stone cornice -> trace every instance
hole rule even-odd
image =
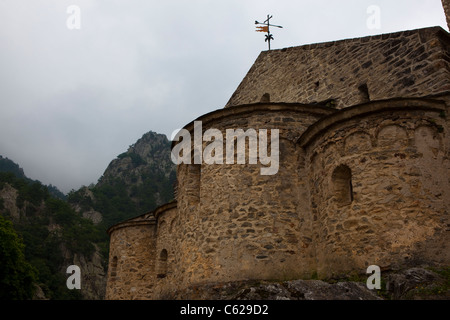
[[[321,136],[334,125],[340,123],[356,118],[362,117],[376,113],[387,112],[392,112],[414,110],[424,110],[445,111],[446,107],[445,102],[436,100],[421,98],[406,98],[404,99],[391,99],[375,101],[370,102],[342,109],[335,113],[325,117],[319,120],[308,128],[299,138],[296,142],[302,147],[306,147],[315,139]]]
[[[132,227],[144,225],[156,225],[158,217],[162,214],[167,210],[177,207],[177,203],[175,200],[168,203],[162,205],[158,207],[154,210],[138,216],[129,219],[118,223],[114,225],[107,229],[108,236],[109,234],[110,236],[112,232],[122,228],[128,227]]]
[[[215,123],[227,118],[235,116],[246,116],[256,112],[282,112],[287,111],[311,114],[317,114],[321,116],[326,116],[337,111],[336,109],[335,109],[318,104],[285,103],[270,102],[264,103],[257,103],[235,106],[216,110],[203,115],[185,125],[183,129],[193,132],[195,121],[202,121],[202,125],[206,129],[209,124]],[[178,141],[172,141],[171,149],[173,148]]]

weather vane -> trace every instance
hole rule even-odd
[[[262,23],[255,21],[255,24],[258,25],[264,25],[255,27],[257,28],[256,32],[267,32],[267,34],[265,37],[265,42],[268,42],[268,47],[270,51],[270,41],[274,39],[272,34],[270,34],[270,27],[273,26],[271,27],[284,28],[281,26],[269,24],[270,20],[272,17],[271,15],[267,15],[267,19]]]

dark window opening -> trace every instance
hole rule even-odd
[[[346,205],[350,204],[353,200],[353,196],[352,177],[351,170],[348,166],[344,165],[340,165],[333,171],[332,178],[334,189],[335,196],[336,200],[339,205]]]
[[[118,260],[117,256],[115,256],[112,261],[111,264],[110,280],[113,281],[114,281],[117,275],[117,264]]]
[[[358,87],[359,93],[360,91],[361,101],[363,103],[368,102],[370,101],[370,97],[368,87],[366,83],[364,83]]]
[[[163,249],[160,254],[159,259],[159,265],[157,274],[157,278],[165,278],[167,275],[167,266],[168,254],[166,249]]]
[[[268,93],[264,93],[261,98],[260,101],[260,102],[264,102],[266,103],[270,102],[270,94]]]

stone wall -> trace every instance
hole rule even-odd
[[[203,129],[274,129],[280,129],[280,148],[279,171],[275,176],[260,175],[261,164],[179,164],[178,169],[178,201],[161,206],[153,212],[121,223],[110,229],[111,247],[106,299],[162,299],[176,297],[178,293],[217,283],[254,280],[279,280],[304,279],[317,274],[321,277],[337,276],[353,271],[362,272],[371,264],[379,265],[383,270],[422,265],[446,266],[450,264],[449,236],[450,222],[448,211],[450,204],[449,174],[450,170],[447,107],[443,101],[420,99],[400,99],[373,102],[339,110],[312,105],[264,103],[218,110],[197,119],[202,121]],[[193,132],[192,123],[184,127]]]
[[[440,94],[450,90],[449,79],[450,71],[448,67],[449,57],[449,34],[439,26],[423,29],[315,44],[261,52],[259,56],[228,102],[226,107],[258,102],[269,99],[273,102],[287,102],[314,103],[326,101],[338,108],[346,107],[370,101],[401,97],[420,97]]]
[[[178,165],[178,208],[183,237],[180,241],[183,247],[182,266],[176,269],[185,273],[179,279],[189,284],[247,279],[283,279],[310,276],[314,273],[314,255],[312,251],[308,193],[305,187],[307,181],[303,179],[302,153],[294,142],[310,125],[322,117],[335,112],[332,108],[294,104],[262,104],[223,109],[200,118],[203,124],[203,130],[214,128],[220,130],[225,135],[225,129],[280,129],[280,149],[279,170],[276,175],[260,175],[261,164],[249,164],[248,158],[245,164],[222,164]],[[194,126],[190,124],[185,127],[192,132]],[[197,187],[197,196],[194,195],[193,187]]]
[[[110,300],[150,299],[155,295],[153,294],[156,275],[156,262],[154,258],[156,255],[156,222],[151,213],[126,221],[114,226],[108,230],[110,237],[110,248],[107,286],[105,299]]]
[[[422,264],[431,265],[435,264],[446,265],[450,264],[449,235],[450,220],[448,211],[450,195],[449,180],[449,166],[448,123],[445,104],[422,100],[394,100],[368,104],[347,109],[326,118],[312,126],[300,140],[300,144],[306,148],[314,232],[313,241],[316,245],[319,276],[330,276],[354,270],[363,270],[374,263],[385,269]]]
[[[326,278],[351,271],[365,271],[368,265],[380,265],[383,270],[422,265],[449,265],[450,147],[447,105],[450,101],[448,33],[436,27],[376,36],[262,52],[226,106],[195,119],[202,122],[202,134],[208,129],[218,129],[224,136],[227,129],[279,130],[280,156],[276,175],[261,175],[262,163],[249,164],[247,143],[245,164],[180,164],[177,168],[177,201],[164,205],[153,212],[124,222],[110,228],[110,261],[106,299],[156,299],[176,297],[178,292],[216,283],[253,280],[286,280],[311,277],[314,273]],[[194,120],[184,127],[194,136]],[[227,148],[223,140],[225,160]],[[203,141],[203,150],[210,144]]]
[[[156,276],[152,279],[155,284],[154,294],[153,297],[157,297],[161,296],[163,292],[174,290],[178,287],[178,283],[179,277],[177,280],[178,270],[180,266],[180,250],[178,242],[182,235],[179,231],[177,203],[174,201],[156,209],[154,214],[157,221],[156,242],[156,248],[154,260],[156,267]]]

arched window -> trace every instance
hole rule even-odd
[[[348,166],[344,165],[340,165],[333,171],[332,178],[333,185],[334,189],[335,199],[339,205],[346,205],[350,204],[353,200],[352,177],[351,170]]]
[[[161,250],[159,258],[159,265],[158,269],[157,278],[165,278],[167,275],[167,266],[168,254],[166,249],[162,249],[164,250]]]
[[[116,279],[117,271],[117,263],[118,259],[117,256],[114,256],[111,263],[110,280],[113,281]]]

